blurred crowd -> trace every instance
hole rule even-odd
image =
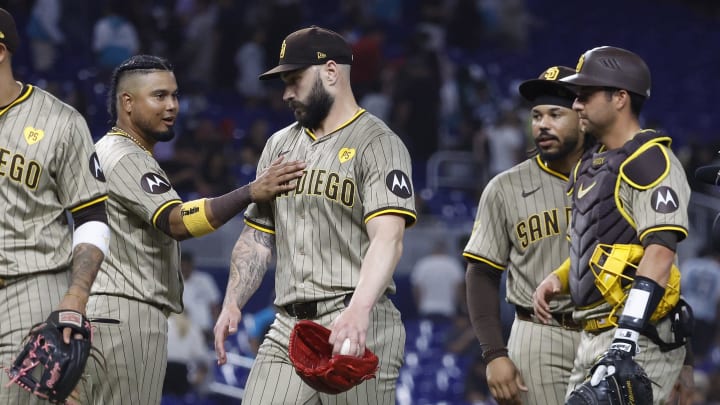
[[[252,180],[260,153],[269,135],[293,119],[282,100],[282,84],[259,82],[257,75],[276,64],[281,40],[292,30],[312,23],[335,28],[354,45],[353,89],[362,106],[385,121],[407,144],[414,161],[416,189],[426,188],[426,163],[439,151],[468,151],[481,171],[466,197],[468,205],[475,206],[485,180],[523,160],[530,145],[527,111],[516,90],[518,81],[533,77],[547,66],[539,61],[531,66],[501,66],[500,61],[473,58],[489,50],[494,55],[522,55],[534,46],[533,32],[552,28],[535,9],[543,6],[541,0],[349,0],[330,2],[319,0],[24,0],[0,1],[15,16],[23,41],[15,62],[20,79],[44,87],[76,107],[86,117],[95,138],[108,130],[105,96],[110,71],[125,58],[138,53],[162,54],[173,62],[180,87],[181,112],[175,141],[157,146],[155,153],[180,194],[186,199],[220,195]],[[439,244],[411,278],[420,317],[446,324],[447,351],[475,359],[479,351],[464,309],[461,248]],[[696,386],[706,390],[708,401],[720,401],[720,348],[717,329],[720,298],[720,245],[717,237],[682,265],[684,295],[693,306],[697,317],[696,350]],[[170,318],[170,353],[182,353],[168,369],[168,377],[188,376],[189,387],[206,387],[212,364],[195,349],[207,344],[220,296],[214,283],[195,268],[192,256],[182,258],[188,307],[203,309]],[[720,137],[711,133],[694,136],[678,133],[674,147],[687,169],[693,190],[717,196],[718,190],[696,183],[692,176],[695,168],[719,159]],[[709,24],[720,22],[720,7],[714,2],[664,0],[664,4],[681,5]],[[474,361],[468,368],[467,402],[482,402],[488,395],[481,383],[485,367]],[[260,313],[250,335],[255,344],[262,338],[266,316]],[[417,202],[422,214],[437,214],[429,200]],[[428,267],[446,269],[445,277],[428,277]],[[657,113],[646,126],[664,127]],[[585,49],[571,49],[566,55],[578,55]],[[523,72],[523,76],[508,76],[507,72]],[[418,193],[422,198],[431,199],[433,195]],[[437,289],[440,281],[446,282],[444,289]]]

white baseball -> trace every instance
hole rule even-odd
[[[340,354],[343,355],[347,355],[350,353],[351,343],[350,339],[348,338],[346,338],[343,343],[341,347]]]

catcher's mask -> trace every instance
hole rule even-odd
[[[614,319],[614,315],[622,308],[632,285],[638,265],[644,253],[644,249],[641,245],[631,244],[598,244],[591,256],[589,266],[595,277],[594,283],[605,299],[613,308],[610,319]],[[650,320],[655,322],[661,319],[675,307],[680,298],[680,270],[673,264],[668,282],[665,288],[665,293]]]

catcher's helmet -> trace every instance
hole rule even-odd
[[[613,87],[630,91],[646,98],[650,98],[651,88],[651,75],[648,67],[641,57],[630,51],[620,48],[608,46],[602,46],[586,51],[580,58],[577,65],[575,74],[566,78],[560,79],[564,82],[579,86],[594,86]]]

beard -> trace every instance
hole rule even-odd
[[[576,149],[579,142],[579,138],[576,134],[575,136],[567,136],[560,145],[560,147],[557,151],[547,152],[542,149],[537,145],[535,145],[541,158],[545,161],[554,161],[563,159],[570,155]]]
[[[165,131],[159,131],[155,130],[149,122],[137,122],[136,124],[138,128],[144,135],[157,142],[165,142],[169,141],[173,139],[175,135],[174,128],[170,127]]]
[[[297,121],[304,127],[313,130],[319,128],[321,124],[328,115],[331,108],[334,102],[334,97],[327,92],[323,87],[319,76],[315,82],[307,99],[304,103],[299,101],[291,101],[289,104],[291,109],[295,111],[294,115]]]
[[[151,131],[147,133],[154,139],[159,142],[165,142],[169,141],[173,139],[175,135],[174,129],[172,128],[168,128],[168,130],[163,132]]]

